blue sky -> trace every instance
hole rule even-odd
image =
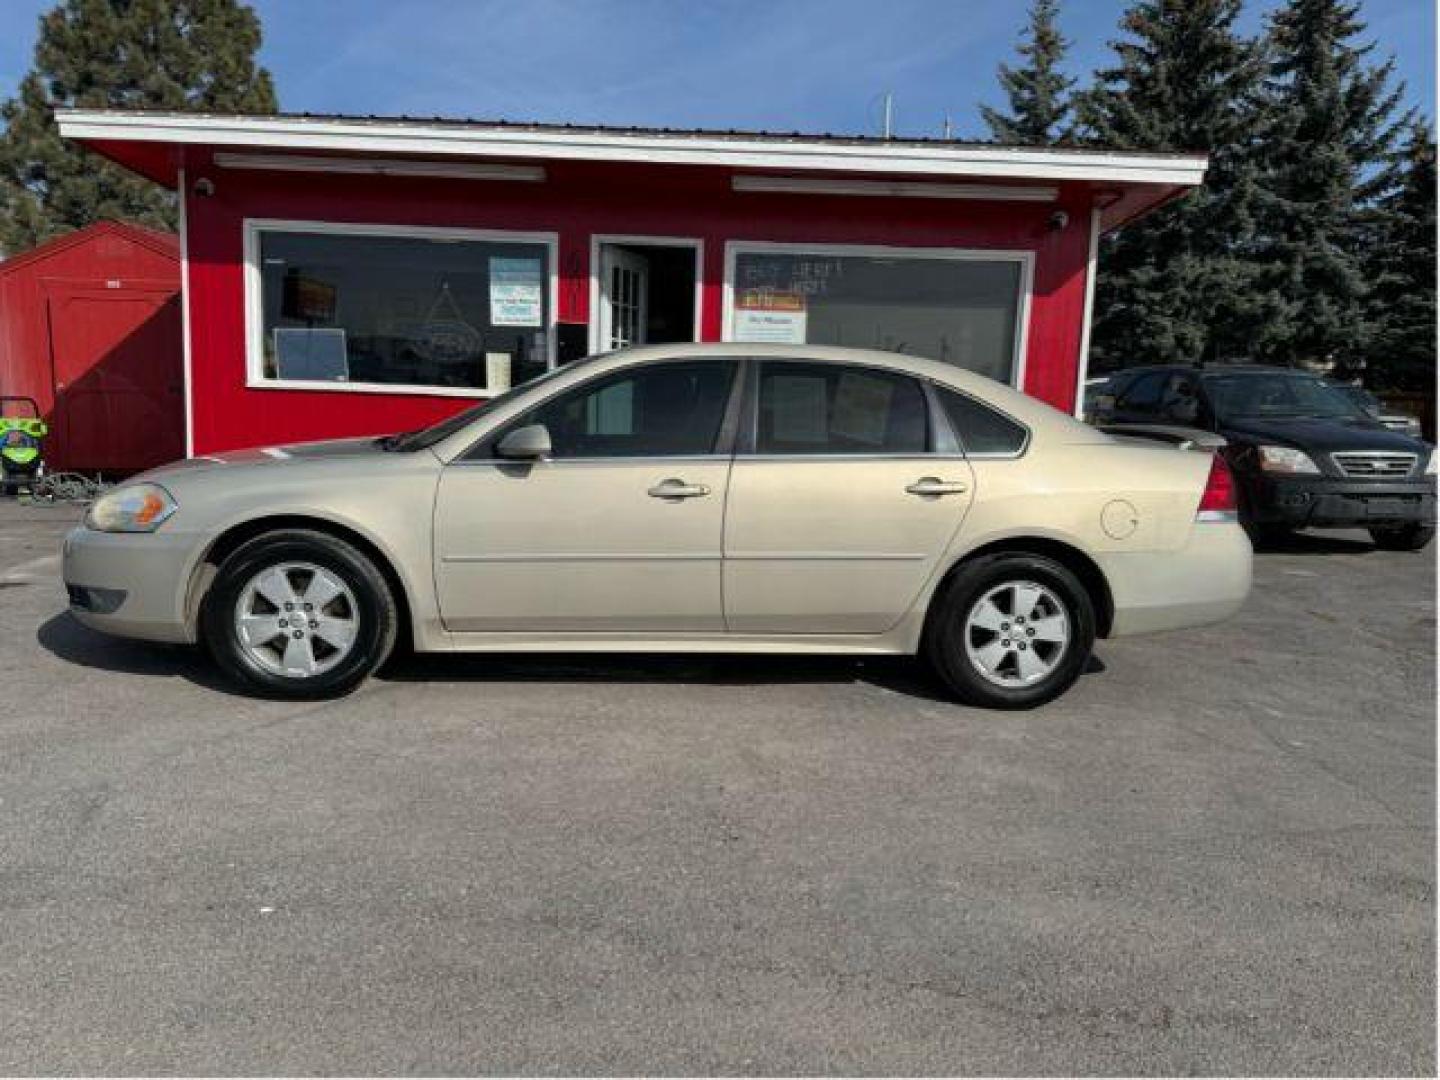
[[[462,116],[559,121],[868,132],[878,130],[881,92],[894,91],[898,133],[937,135],[948,111],[960,136],[982,134],[977,103],[996,103],[995,66],[1010,56],[1024,18],[1024,0],[484,0],[259,0],[266,37],[261,59],[274,72],[283,109],[299,111]],[[1435,7],[1427,0],[1362,0],[1378,55],[1394,54],[1413,103],[1435,116]],[[1105,63],[1125,0],[1065,0],[1061,12],[1076,74]],[[31,61],[36,21],[52,0],[0,0],[0,95],[8,96]],[[1275,0],[1253,0],[1244,18],[1247,28],[1257,28]]]

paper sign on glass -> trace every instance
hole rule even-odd
[[[543,298],[543,277],[541,260],[530,258],[491,257],[489,261],[490,323],[495,326],[518,326],[537,327],[542,325]]]

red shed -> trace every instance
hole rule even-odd
[[[585,353],[645,342],[717,340],[877,346],[942,359],[1012,384],[1062,409],[1074,409],[1083,379],[1099,236],[1201,183],[1204,156],[1014,147],[945,141],[327,116],[235,116],[65,109],[57,114],[62,133],[182,194],[189,452],[412,429]]]
[[[137,472],[183,455],[185,449],[179,246],[175,235],[108,220],[74,232],[0,263],[0,394],[29,396],[37,402],[52,429],[44,447],[48,468],[113,473]]]

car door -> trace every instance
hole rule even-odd
[[[706,357],[646,363],[606,374],[562,391],[518,417],[443,470],[435,510],[435,578],[446,629],[464,632],[716,632],[724,628],[720,589],[721,530],[730,462],[731,395],[738,392],[739,360]],[[542,461],[520,463],[496,458],[495,447],[508,431],[539,423],[549,430],[553,454]]]
[[[967,510],[973,481],[968,463],[957,453],[938,453],[928,394],[920,381],[902,373],[843,363],[764,359],[755,362],[727,503],[724,536],[724,592],[727,627],[735,633],[880,633],[896,624],[919,595]]]

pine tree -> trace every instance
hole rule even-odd
[[[1129,36],[1112,44],[1118,63],[1097,75],[1097,85],[1078,99],[1077,107],[1087,140],[1118,149],[1209,152],[1210,164],[1204,187],[1160,209],[1111,238],[1101,252],[1091,362],[1097,370],[1150,362],[1190,362],[1243,355],[1256,326],[1268,318],[1269,298],[1255,290],[1249,252],[1253,244],[1254,211],[1258,195],[1253,144],[1258,121],[1257,96],[1264,73],[1263,51],[1234,30],[1242,0],[1141,0],[1125,12],[1120,25]]]
[[[1367,382],[1380,389],[1433,389],[1436,372],[1436,227],[1437,170],[1435,137],[1428,125],[1418,121],[1412,125],[1406,142],[1397,157],[1400,170],[1396,186],[1377,199],[1366,278],[1370,286],[1368,314]]]
[[[1273,59],[1267,87],[1267,123],[1263,141],[1265,159],[1262,257],[1267,286],[1281,298],[1281,308],[1259,336],[1256,344],[1264,356],[1283,363],[1338,363],[1343,369],[1365,352],[1367,334],[1366,266],[1367,226],[1376,198],[1396,185],[1396,146],[1414,114],[1399,110],[1403,89],[1392,84],[1393,61],[1371,66],[1367,59],[1374,46],[1355,43],[1365,27],[1357,17],[1358,5],[1340,0],[1292,0],[1272,15],[1269,36]]]
[[[1017,49],[1025,64],[1018,69],[1002,63],[997,77],[1008,99],[1008,113],[983,105],[980,110],[994,140],[1005,144],[1043,146],[1070,141],[1072,105],[1070,97],[1075,80],[1064,75],[1060,70],[1070,43],[1061,35],[1057,24],[1058,0],[1035,0],[1030,10],[1026,38]]]
[[[60,138],[53,117],[54,108],[69,106],[233,112],[273,112],[277,106],[270,76],[254,59],[261,40],[261,26],[253,9],[238,0],[65,0],[41,18],[33,71],[22,81],[18,96],[0,108],[5,129],[0,139],[0,251],[16,252],[104,217],[118,217],[162,227],[174,227],[174,199],[164,190]]]

